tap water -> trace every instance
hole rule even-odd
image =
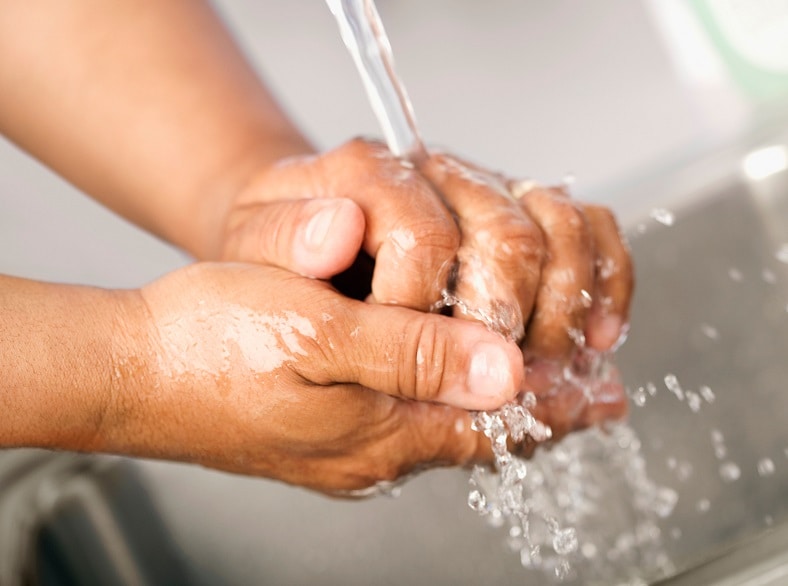
[[[343,41],[351,55],[361,77],[370,103],[381,127],[390,150],[396,155],[407,159],[420,157],[425,150],[418,132],[412,107],[404,86],[396,76],[391,46],[373,0],[325,0],[337,21]]]

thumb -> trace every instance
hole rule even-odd
[[[340,198],[285,200],[250,205],[242,221],[237,224],[228,235],[224,251],[224,260],[270,264],[302,275],[324,279],[332,277],[350,267],[361,248],[365,229],[365,219],[362,211],[352,200]]]
[[[335,320],[335,327],[350,329],[332,337],[345,343],[333,344],[328,362],[328,376],[335,382],[356,383],[368,388],[404,399],[435,402],[471,410],[494,409],[515,397],[520,390],[524,375],[523,356],[517,345],[490,331],[478,323],[432,314],[427,314],[400,307],[369,304],[347,300],[353,307],[346,320]]]

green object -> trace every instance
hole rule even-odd
[[[758,101],[776,101],[788,97],[788,2],[771,0],[689,0],[710,40],[727,68],[733,81],[750,96]]]

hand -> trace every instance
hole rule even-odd
[[[633,271],[628,248],[612,214],[607,208],[573,202],[562,188],[543,188],[531,181],[515,181],[449,155],[436,154],[430,157],[421,168],[457,213],[463,239],[458,256],[461,260],[456,295],[486,313],[501,305],[512,307],[528,326],[524,347],[527,355],[547,359],[568,359],[579,345],[603,351],[614,348],[627,329],[628,312],[633,288]],[[532,234],[535,225],[539,237]]]
[[[632,261],[611,213],[604,208],[572,202],[561,188],[541,188],[530,182],[516,182],[448,155],[433,155],[419,165],[419,174],[392,156],[383,145],[356,140],[322,157],[291,160],[260,175],[236,201],[225,240],[224,258],[268,262],[315,277],[328,278],[351,266],[360,248],[376,259],[371,297],[423,310],[432,306],[439,294],[453,286],[453,297],[462,301],[453,314],[472,319],[495,315],[487,324],[518,339],[526,322],[530,323],[524,345],[528,365],[525,388],[535,391],[540,400],[537,410],[542,420],[555,427],[556,435],[622,415],[627,411],[623,388],[617,380],[606,381],[594,402],[577,386],[564,381],[555,387],[543,381],[528,385],[530,373],[546,360],[559,370],[568,365],[579,341],[603,351],[615,345],[625,330],[632,285]],[[309,242],[315,232],[324,236],[319,242]],[[455,265],[454,271],[446,275],[446,268]]]
[[[466,409],[492,409],[515,397],[523,378],[520,349],[477,324],[400,308],[369,304],[345,298],[320,281],[297,276],[276,268],[236,264],[197,264],[167,276],[141,290],[141,306],[129,315],[146,314],[142,327],[129,318],[128,339],[147,341],[119,362],[117,392],[92,449],[188,461],[235,472],[265,476],[324,491],[361,489],[381,480],[392,480],[412,470],[437,463],[461,464],[486,455],[478,434],[471,431]]]
[[[592,349],[610,349],[625,330],[632,285],[632,270],[628,252],[611,213],[604,208],[573,203],[560,189],[536,188],[533,183],[515,182],[448,155],[432,155],[415,170],[408,162],[397,159],[381,144],[358,139],[322,156],[291,159],[262,172],[233,200],[223,239],[222,259],[273,264],[306,275],[328,279],[352,266],[359,253],[374,260],[370,300],[429,311],[447,290],[461,303],[454,308],[454,315],[470,318],[497,316],[486,321],[514,339],[521,339],[529,324],[525,350],[546,358],[569,357],[581,333]]]

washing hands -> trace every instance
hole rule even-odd
[[[578,361],[578,348],[609,351],[625,331],[632,284],[630,255],[609,210],[576,202],[562,190],[502,176],[445,153],[433,153],[416,164],[396,158],[379,142],[357,139],[321,153],[297,129],[252,70],[209,5],[191,0],[45,3],[50,19],[37,18],[42,7],[17,0],[5,3],[0,38],[14,58],[0,62],[0,85],[11,89],[0,105],[0,132],[104,205],[200,261],[132,291],[113,291],[0,276],[0,444],[112,453],[190,462],[237,473],[257,475],[331,493],[357,490],[434,465],[462,465],[492,457],[488,440],[470,429],[470,411],[494,409],[531,390],[538,399],[535,414],[547,424],[566,431],[623,415],[625,400],[614,380],[600,392],[605,401],[568,404],[556,390],[555,370]]]

